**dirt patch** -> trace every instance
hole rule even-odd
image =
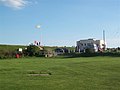
[[[52,75],[51,72],[47,71],[40,71],[30,70],[29,72],[28,70],[28,74],[27,72],[28,76],[48,76]]]
[[[51,74],[27,74],[30,76],[49,76]]]

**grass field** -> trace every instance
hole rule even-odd
[[[120,90],[120,58],[118,57],[91,57],[87,58],[85,57],[82,57],[78,58],[28,58],[14,59],[10,59],[0,60],[0,90]],[[47,75],[49,73],[52,75]],[[41,74],[38,73],[43,73],[43,75]]]

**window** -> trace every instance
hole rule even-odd
[[[82,45],[84,44],[80,43],[81,46],[84,46]]]

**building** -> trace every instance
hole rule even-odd
[[[55,51],[56,55],[60,55],[66,53],[68,53],[69,52],[67,48],[56,48]]]
[[[87,48],[88,49],[91,49],[95,52],[101,51],[105,50],[105,44],[104,40],[100,40],[90,39],[87,39],[83,40],[77,41],[76,51],[79,52],[85,52]]]

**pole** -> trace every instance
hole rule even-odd
[[[39,46],[41,46],[42,40],[42,35],[40,31],[40,39]],[[41,28],[41,25],[37,25],[36,28],[39,29]]]
[[[40,46],[42,46],[42,35],[40,31]]]
[[[103,34],[104,46],[104,51],[106,47],[105,38],[105,30],[103,30]]]

